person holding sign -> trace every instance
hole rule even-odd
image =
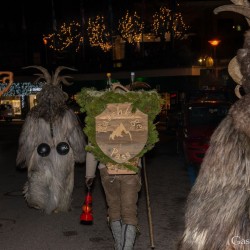
[[[92,184],[95,177],[96,166],[98,165],[100,172],[101,180],[104,190],[108,207],[108,218],[110,227],[114,238],[116,250],[123,249],[132,249],[135,241],[138,226],[137,209],[138,193],[141,188],[141,177],[140,172],[133,174],[119,174],[115,175],[109,174],[107,166],[101,163],[98,164],[98,162],[95,158],[94,155],[88,152],[86,159],[86,185],[89,189]]]
[[[103,91],[99,91],[83,89],[77,96],[77,102],[82,107],[82,111],[87,113],[86,124],[84,130],[88,138],[89,143],[86,149],[87,153],[86,160],[86,178],[85,182],[88,189],[92,186],[95,177],[96,167],[100,170],[101,181],[105,194],[108,207],[108,220],[114,239],[114,245],[116,250],[126,249],[127,250],[132,250],[135,242],[138,225],[137,209],[138,193],[141,189],[141,159],[145,153],[151,149],[158,140],[158,134],[153,123],[155,117],[160,111],[161,100],[156,91],[130,91],[120,84],[111,84],[110,89]]]

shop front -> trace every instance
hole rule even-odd
[[[43,83],[39,83],[35,85],[33,83],[27,82],[21,82],[19,83],[14,83],[11,87],[8,92],[3,95],[0,100],[0,104],[7,104],[12,106],[14,113],[14,117],[17,119],[24,119],[31,108],[35,106],[37,101],[36,98],[37,93],[39,93],[42,87]],[[2,84],[0,84],[0,89],[1,87],[3,88]]]

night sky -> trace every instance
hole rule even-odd
[[[121,16],[125,11],[127,9],[139,8],[143,2],[147,2],[146,0],[142,1],[143,0],[122,0],[116,1],[108,0],[104,1],[82,0],[70,0],[66,1],[60,0],[53,0],[54,4],[55,16],[58,23],[66,21],[75,20],[81,20],[83,10],[85,19],[91,16],[99,14],[108,15],[110,3],[112,6],[113,14],[114,18]],[[22,26],[24,16],[26,28],[29,28],[29,26],[35,26],[38,28],[49,29],[52,22],[52,0],[43,0],[39,1],[35,0],[24,0],[20,1],[16,0],[10,0],[1,2],[1,7],[0,24],[12,23],[14,19]]]
[[[63,22],[74,20],[81,21],[84,16],[86,22],[89,17],[99,14],[106,16],[110,16],[110,6],[112,6],[112,17],[114,21],[123,16],[127,9],[136,10],[142,17],[142,11],[144,17],[147,19],[151,17],[152,13],[160,8],[158,7],[164,5],[170,6],[171,0],[117,0],[98,0],[53,0],[54,4],[55,17],[58,25],[59,25]],[[1,1],[0,29],[2,32],[1,27],[8,25],[13,25],[13,22],[22,27],[28,29],[35,29],[34,32],[39,30],[44,33],[51,32],[52,26],[52,0],[7,0],[5,1]],[[184,2],[200,2],[200,0],[187,1],[181,0],[183,1],[177,1],[180,5]],[[222,1],[208,0],[205,2],[218,2],[231,3],[231,1]],[[196,16],[199,10],[195,10]],[[189,19],[193,16],[189,14]]]

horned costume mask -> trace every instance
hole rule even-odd
[[[42,210],[49,214],[53,212],[66,211],[70,210],[71,198],[74,182],[74,166],[75,162],[85,162],[85,150],[86,140],[81,127],[77,118],[73,111],[67,107],[66,102],[67,98],[67,94],[62,91],[59,83],[70,84],[67,80],[68,76],[60,76],[59,74],[63,69],[74,70],[70,68],[61,66],[57,68],[54,74],[50,75],[46,69],[40,66],[30,66],[29,68],[35,68],[43,72],[39,74],[37,80],[44,79],[46,82],[40,93],[37,96],[37,105],[31,109],[27,116],[23,125],[19,140],[19,147],[16,161],[17,165],[28,169],[28,179],[24,187],[24,196],[29,206]]]

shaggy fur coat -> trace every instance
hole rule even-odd
[[[24,196],[29,206],[43,210],[48,214],[53,212],[66,211],[70,210],[71,199],[74,183],[74,166],[75,162],[84,162],[86,155],[85,148],[86,142],[84,134],[76,116],[73,111],[68,108],[65,104],[66,96],[59,87],[46,84],[37,97],[38,103],[30,112],[27,116],[22,128],[19,140],[19,145],[16,162],[18,166],[27,167],[28,171],[28,179],[24,187]],[[47,143],[50,147],[50,152],[48,156],[44,157],[38,154],[37,147],[42,143]],[[57,152],[56,147],[60,142],[66,142],[69,146],[69,151],[66,155],[62,155]]]
[[[250,244],[233,244],[234,242],[250,239],[250,222],[249,218],[250,192],[250,95],[246,95],[232,106],[227,117],[223,120],[214,133],[211,138],[210,146],[203,161],[198,178],[189,195],[187,203],[186,216],[186,228],[180,249],[183,250],[237,250],[250,249]]]
[[[250,72],[249,68],[250,64],[250,32],[248,31],[245,36],[244,48],[238,51],[237,57],[243,77],[242,84],[246,94],[240,99],[232,105],[226,118],[222,121],[213,134],[210,141],[210,145],[202,164],[196,182],[189,195],[186,206],[185,221],[185,229],[182,240],[179,247],[180,250],[250,250],[250,92]]]

